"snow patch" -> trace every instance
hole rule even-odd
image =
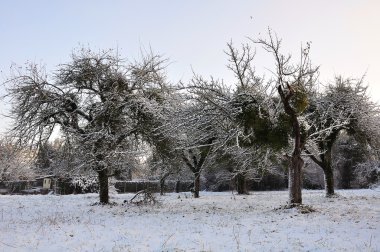
[[[156,206],[146,205],[122,204],[132,198],[135,194],[116,194],[111,198],[117,205],[92,205],[98,201],[98,194],[55,196],[57,195],[0,196],[0,251],[216,251],[380,251],[380,193],[375,190],[358,190],[336,191],[341,196],[334,198],[326,198],[323,191],[303,191],[303,202],[317,211],[304,214],[295,209],[274,210],[287,202],[287,191],[265,192],[253,192],[249,195],[235,195],[230,192],[217,193],[201,192],[201,198],[197,199],[192,198],[190,193],[170,194],[155,197],[161,202]]]

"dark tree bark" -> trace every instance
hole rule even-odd
[[[163,196],[164,194],[165,180],[161,178],[160,181],[160,195]]]
[[[294,152],[291,158],[291,164],[288,170],[288,175],[289,181],[288,179],[289,195],[289,204],[302,204],[302,170],[304,163],[303,159],[301,158],[300,154],[296,153],[294,155]]]
[[[165,187],[164,189],[165,185],[165,179],[161,178],[160,181],[160,194],[161,196],[164,195]]]
[[[323,159],[322,160],[323,167],[322,168],[324,172],[325,182],[325,186],[326,196],[329,197],[335,194],[334,189],[334,177],[332,163],[332,144],[333,143],[329,144],[327,149],[325,153],[322,156]]]
[[[175,186],[175,192],[178,193],[180,192],[180,180],[177,180]]]
[[[238,194],[248,194],[247,185],[245,174],[241,173],[238,173],[235,178],[236,188]]]
[[[100,204],[108,204],[109,202],[108,183],[108,177],[107,170],[105,169],[98,171],[99,189]]]
[[[164,174],[160,179],[160,194],[161,196],[164,195],[165,189],[165,183],[167,178],[173,173],[170,172],[168,172]]]
[[[200,184],[200,171],[195,173],[194,174],[194,193],[193,191],[194,195],[194,198],[199,198]]]
[[[329,197],[333,196],[335,194],[334,187],[334,177],[332,168],[330,165],[329,169],[325,169],[324,171],[325,181],[325,186],[326,196]]]
[[[343,167],[340,174],[341,176],[341,183],[340,185],[342,189],[351,189],[352,173],[352,165],[350,161],[348,162],[346,162],[346,163]]]

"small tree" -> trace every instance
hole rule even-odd
[[[212,143],[213,139],[209,138],[205,143],[198,147],[189,149],[187,150],[183,150],[183,154],[182,157],[184,162],[194,175],[194,183],[193,192],[194,198],[199,198],[200,184],[200,179],[201,173],[204,167],[206,160],[210,153],[212,147]]]

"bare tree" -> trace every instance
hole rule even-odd
[[[268,170],[271,160],[267,157],[272,155],[272,149],[280,149],[288,145],[288,133],[286,128],[277,121],[284,123],[285,117],[279,115],[273,97],[275,89],[268,85],[264,84],[263,79],[256,75],[252,63],[255,54],[249,45],[243,45],[239,51],[231,42],[227,44],[228,69],[233,72],[236,78],[236,82],[226,86],[222,81],[212,78],[206,81],[202,76],[195,75],[186,89],[190,96],[186,99],[191,102],[192,106],[191,116],[187,117],[187,130],[193,128],[190,139],[196,139],[192,146],[202,147],[203,151],[198,149],[198,153],[211,153],[210,164],[217,163],[221,160],[230,167],[228,169],[239,193],[247,193],[246,183],[247,179],[259,180],[262,176],[258,175],[263,169]],[[211,145],[213,149],[203,149]],[[201,154],[199,160],[204,160]],[[212,144],[208,143],[212,138]],[[196,171],[194,164],[192,169]]]
[[[58,127],[64,135],[72,140],[84,159],[83,165],[92,169],[98,173],[100,203],[105,204],[109,202],[108,189],[108,177],[113,175],[114,161],[125,152],[125,142],[133,141],[137,136],[146,134],[150,129],[152,116],[159,116],[158,109],[165,91],[165,79],[162,71],[165,66],[162,58],[149,52],[138,62],[127,63],[111,51],[95,53],[88,49],[83,49],[73,54],[71,62],[59,66],[52,76],[48,76],[43,69],[31,63],[25,71],[18,70],[7,83],[11,85],[8,91],[12,101],[12,109],[11,114],[16,122],[12,131],[13,135],[17,137],[25,144],[42,143],[49,139],[54,129]]]
[[[363,84],[363,78],[357,80],[351,79],[345,79],[341,77],[337,77],[334,83],[328,86],[326,90],[320,94],[317,93],[310,97],[310,105],[307,111],[307,120],[309,125],[308,132],[308,140],[305,146],[305,151],[315,163],[319,165],[324,172],[325,178],[325,182],[326,196],[334,195],[333,153],[333,147],[339,137],[341,132],[344,131],[354,137],[365,145],[369,144],[375,147],[380,136],[377,132],[378,130],[378,124],[375,119],[379,117],[379,110],[378,105],[370,101],[366,93],[366,88]]]
[[[194,183],[193,192],[194,198],[199,198],[200,184],[200,179],[201,173],[204,168],[205,163],[211,151],[213,138],[209,138],[208,141],[195,148],[191,148],[183,151],[182,157],[184,162],[187,166],[192,172],[194,176]]]
[[[170,132],[175,132],[176,140],[176,144],[175,149],[183,164],[192,172],[194,180],[194,185],[192,189],[194,198],[199,198],[201,172],[205,169],[208,160],[215,144],[217,132],[216,127],[216,119],[218,116],[214,114],[210,110],[197,100],[192,100],[195,98],[190,95],[186,95],[184,98],[189,102],[177,107],[172,116],[171,124],[176,125],[174,131],[170,129]]]

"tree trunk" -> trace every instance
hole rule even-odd
[[[132,179],[132,170],[133,169],[129,168],[127,174],[127,180],[131,181]]]
[[[319,155],[320,160],[318,160],[315,156],[311,154],[311,152],[306,149],[306,153],[309,154],[311,159],[320,167],[321,167],[324,173],[324,180],[326,195],[326,197],[329,197],[335,194],[334,189],[334,177],[332,165],[332,144],[331,144],[325,148],[325,147],[322,142],[320,148],[321,150],[326,149],[326,151],[322,154]]]
[[[161,176],[160,181],[160,194],[161,196],[164,195],[165,189],[165,185],[166,179],[173,173],[169,172],[167,172]]]
[[[323,165],[324,167],[323,168],[325,180],[325,185],[326,197],[328,197],[334,195],[334,178],[332,164],[332,151],[330,146],[324,155]]]
[[[164,180],[160,180],[160,195],[163,196],[164,194],[164,184],[165,186]]]
[[[304,163],[303,158],[302,160],[301,153],[303,148],[303,144],[300,127],[298,119],[296,114],[292,114],[292,120],[293,132],[295,136],[294,141],[294,149],[292,155],[289,169],[288,173],[289,199],[289,205],[298,204],[302,204],[302,170]]]
[[[346,161],[345,163],[344,161],[343,167],[339,168],[341,169],[340,176],[341,174],[341,188],[344,189],[351,189],[352,171],[352,165],[351,161]]]
[[[248,194],[248,192],[246,186],[246,179],[244,174],[240,173],[239,172],[236,176],[236,187],[238,194]]]
[[[165,178],[161,178],[160,181],[160,194],[161,196],[164,195],[165,183]]]
[[[305,140],[301,134],[301,129],[298,118],[298,114],[290,104],[290,99],[294,94],[294,90],[288,86],[288,91],[289,91],[286,95],[282,89],[282,85],[278,85],[278,92],[281,98],[286,113],[290,116],[292,124],[292,128],[294,136],[294,149],[291,157],[290,164],[288,171],[289,202],[287,203],[290,205],[298,204],[302,204],[302,170],[304,162],[301,156],[302,149],[304,148]]]
[[[198,172],[193,175],[195,175],[194,182],[194,190],[193,195],[194,193],[194,198],[199,198],[200,184],[200,172]]]
[[[106,168],[102,170],[98,171],[99,189],[100,204],[108,204],[109,202],[108,182],[108,177]]]
[[[291,162],[288,173],[289,198],[289,204],[302,204],[302,175],[301,177],[302,172],[302,168],[304,164],[304,160],[299,156],[301,155],[293,154]]]
[[[175,187],[175,192],[178,193],[180,192],[180,180],[177,180]]]
[[[329,197],[335,194],[334,189],[334,178],[333,171],[331,167],[331,166],[329,167],[324,169],[325,185],[326,197]]]

